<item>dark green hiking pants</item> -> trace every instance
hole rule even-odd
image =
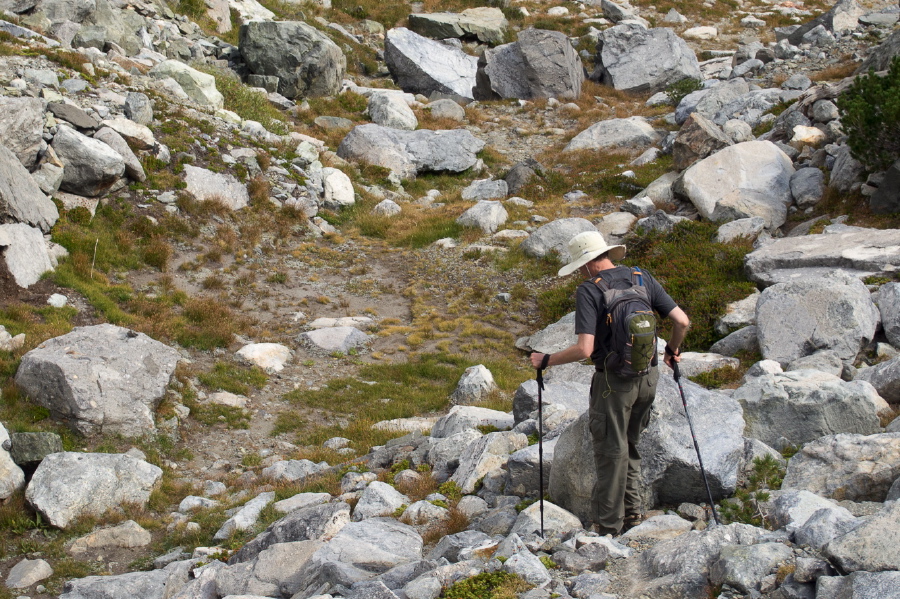
[[[593,439],[593,449],[598,481],[593,489],[592,507],[594,521],[599,527],[600,534],[616,534],[622,527],[625,514],[641,513],[641,503],[639,491],[640,459],[637,447],[640,434],[647,426],[659,376],[658,368],[654,367],[647,376],[636,378],[620,378],[609,370],[595,372],[592,382],[589,415],[589,425]]]

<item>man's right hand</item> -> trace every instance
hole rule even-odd
[[[545,354],[537,352],[533,352],[530,356],[531,363],[535,369],[541,369],[542,364]]]

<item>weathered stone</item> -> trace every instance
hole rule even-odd
[[[562,151],[609,149],[625,149],[642,148],[655,143],[659,140],[659,135],[644,117],[635,117],[612,119],[598,122],[574,137]]]
[[[860,521],[844,508],[837,506],[820,509],[810,516],[804,524],[796,530],[794,535],[797,543],[809,546],[820,551],[835,538],[843,535],[860,524]]]
[[[682,99],[676,108],[675,119],[677,124],[683,124],[687,119],[689,115],[696,112],[709,119],[713,119],[724,106],[750,92],[747,81],[741,78],[715,84],[709,88],[702,89],[689,94]]]
[[[151,533],[132,520],[128,520],[117,526],[102,529],[76,539],[69,548],[69,553],[78,554],[95,549],[129,548],[142,547],[149,545],[152,539]]]
[[[589,399],[590,384],[564,381],[546,383],[541,394],[544,408],[551,404],[557,404],[566,408],[574,410],[579,414],[587,410]],[[538,409],[538,386],[536,380],[531,379],[522,383],[516,390],[513,400],[513,414],[517,424],[530,417],[531,413]]]
[[[858,370],[854,380],[857,381],[865,381],[872,385],[881,397],[887,401],[892,403],[896,403],[900,402],[900,357],[897,357],[868,368]]]
[[[91,576],[67,581],[63,587],[63,592],[60,599],[91,599],[121,597],[140,597],[148,599],[164,599],[167,589],[181,586],[174,582],[175,574],[167,569],[173,568],[174,564],[163,570],[155,570],[147,572],[131,572],[119,575]],[[183,575],[183,584],[187,582],[188,572]]]
[[[713,154],[733,144],[732,140],[714,123],[710,120],[698,113],[692,113],[684,123],[675,140],[673,147],[673,166],[679,170],[684,170],[697,161]]]
[[[814,370],[797,370],[778,374],[755,377],[739,388],[732,395],[743,407],[747,436],[758,439],[771,446],[781,448],[790,445],[800,445],[827,435],[842,433],[872,434],[880,430],[879,414],[888,411],[889,407],[870,384],[858,381],[844,382],[837,376]]]
[[[216,109],[222,109],[224,105],[224,98],[216,88],[215,77],[196,70],[177,60],[166,60],[153,67],[149,72],[150,76],[159,79],[172,78],[178,83],[189,98],[198,104]]]
[[[716,241],[720,243],[727,243],[741,238],[755,240],[764,229],[766,224],[764,219],[760,217],[752,217],[750,218],[740,219],[726,223],[719,227],[717,232]]]
[[[536,444],[521,449],[510,455],[507,465],[509,476],[505,489],[505,493],[524,497],[534,497],[539,496],[540,482],[541,458],[538,445]],[[555,448],[558,438],[543,443],[543,467],[544,489],[549,489],[550,478]]]
[[[696,163],[685,172],[676,187],[676,194],[682,195],[692,202],[704,218],[715,221],[725,221],[757,216],[764,218],[768,228],[778,228],[786,221],[787,209],[791,202],[790,179],[794,171],[791,160],[776,145],[766,141],[752,141],[730,146]]]
[[[866,168],[857,160],[852,156],[850,148],[846,145],[839,146],[834,154],[835,160],[831,170],[831,174],[829,180],[829,187],[841,193],[848,193],[855,184],[861,182]]]
[[[464,372],[458,383],[456,388],[450,397],[451,402],[456,405],[468,405],[480,401],[497,388],[492,373],[483,365],[478,365],[467,368]]]
[[[622,541],[634,539],[657,540],[664,540],[671,539],[688,532],[694,527],[691,522],[676,515],[666,514],[649,518],[637,526],[629,530],[622,535]]]
[[[663,28],[647,29],[640,25],[631,23],[623,23],[605,30],[599,36],[596,66],[591,79],[624,91],[637,92],[653,92],[662,91],[669,85],[688,78],[701,79],[699,64],[693,51],[671,29]]]
[[[26,490],[26,500],[52,525],[64,529],[75,519],[84,515],[100,516],[108,510],[127,504],[146,505],[153,489],[162,476],[162,469],[127,455],[63,452],[47,456],[38,467]]]
[[[477,7],[464,10],[460,13],[443,12],[439,13],[414,13],[409,15],[409,25],[410,29],[423,36],[438,40],[453,38],[473,37],[484,43],[491,44],[500,44],[504,39],[508,26],[508,22],[500,9],[491,7]]]
[[[710,581],[716,585],[726,584],[739,590],[744,593],[748,593],[759,590],[764,577],[776,571],[779,566],[788,564],[793,561],[793,549],[781,543],[770,542],[747,546],[741,545],[726,546],[722,549],[717,560],[710,566]]]
[[[581,521],[577,516],[549,501],[543,501],[543,529],[546,537],[556,536],[560,537],[581,528]],[[540,502],[535,502],[520,512],[511,532],[523,537],[533,534],[538,533],[541,527],[541,521]]]
[[[305,587],[302,573],[309,559],[324,544],[316,539],[275,544],[263,551],[251,561],[238,563],[223,568],[217,572],[215,579],[218,596],[242,597],[269,596],[290,596]]]
[[[352,520],[357,521],[374,517],[393,516],[395,511],[402,506],[410,503],[410,498],[400,493],[390,485],[379,481],[373,481],[364,490],[353,512]]]
[[[764,289],[758,301],[756,318],[760,349],[764,358],[778,361],[784,366],[796,359],[823,349],[833,349],[842,360],[853,361],[859,352],[874,336],[878,322],[879,314],[864,283],[840,270],[817,278],[807,277],[788,283],[780,283]]]
[[[476,204],[463,213],[456,221],[459,225],[480,229],[485,233],[493,233],[497,231],[500,226],[506,222],[508,214],[502,204],[498,201],[479,200]],[[496,183],[502,183],[504,190],[506,186],[505,181],[499,179]]]
[[[85,136],[69,127],[59,126],[51,146],[65,167],[61,189],[84,196],[95,197],[104,194],[125,172],[125,164],[121,156],[105,143]]]
[[[460,561],[460,553],[467,548],[477,547],[491,540],[489,536],[482,532],[474,530],[468,530],[442,537],[431,551],[427,555],[428,559],[433,560],[445,559],[452,563]]]
[[[742,351],[758,352],[758,339],[756,325],[752,325],[737,330],[729,334],[724,338],[716,342],[710,347],[710,351],[727,356],[733,356]]]
[[[887,170],[884,178],[875,193],[870,197],[869,206],[873,213],[878,214],[888,214],[900,212],[900,159]]]
[[[473,99],[472,89],[475,85],[475,78],[477,67],[477,58],[467,55],[460,50],[423,37],[403,27],[388,30],[385,39],[385,62],[402,90],[409,92],[429,95],[433,92],[444,94],[452,94],[469,99]]]
[[[257,522],[263,509],[275,500],[275,491],[261,493],[243,505],[236,513],[223,523],[214,536],[214,540],[221,541],[230,537],[233,533],[247,530],[252,528]]]
[[[46,242],[40,230],[23,223],[0,224],[0,259],[4,260],[7,269],[18,286],[26,288],[39,281],[43,273],[53,269]]]
[[[300,335],[301,339],[307,341],[323,351],[330,352],[338,352],[347,353],[352,349],[368,343],[369,336],[358,329],[351,327],[331,327],[305,332]]]
[[[49,563],[42,559],[30,560],[26,558],[18,562],[10,571],[5,581],[5,586],[10,589],[25,589],[35,584],[52,576],[54,572]]]
[[[525,351],[537,351],[543,353],[554,353],[572,345],[577,339],[574,333],[575,313],[574,311],[562,317],[556,322],[549,325],[544,329],[535,334],[517,341],[517,347]],[[550,370],[548,374],[554,371]]]
[[[459,432],[435,439],[428,451],[427,460],[433,467],[433,476],[440,482],[446,482],[458,466],[460,456],[470,444],[483,435],[473,428],[465,428]],[[473,421],[459,422],[457,424],[474,425]]]
[[[247,362],[259,367],[271,374],[279,372],[283,369],[285,364],[291,359],[292,353],[290,349],[284,345],[273,343],[258,343],[246,345],[236,352],[236,356]]]
[[[51,411],[55,417],[69,420],[72,427],[86,435],[104,432],[135,436],[155,432],[153,411],[161,400],[180,357],[177,351],[143,334],[109,324],[103,324],[87,327],[78,327],[68,334],[48,340],[24,355],[16,375],[16,382],[31,398]]]
[[[474,166],[477,160],[476,154],[482,150],[485,144],[464,129],[432,131],[428,130],[406,131],[388,128],[373,124],[356,126],[343,140],[337,150],[338,156],[347,160],[369,163],[390,169],[402,178],[414,178],[418,173],[447,171],[462,172]]]
[[[470,444],[460,455],[458,468],[450,480],[456,483],[465,494],[473,493],[477,482],[490,472],[495,471],[505,466],[511,453],[528,445],[527,437],[523,434],[511,432],[494,432],[486,435]]]
[[[42,136],[44,121],[44,108],[41,100],[36,98],[2,96],[0,100],[0,143],[7,148],[17,157],[23,167],[30,169],[35,166],[42,143]]]
[[[469,429],[476,429],[481,426],[491,426],[501,430],[509,430],[515,423],[512,414],[474,406],[453,406],[448,414],[437,421],[431,430],[431,436],[435,438],[445,438]]]
[[[427,108],[431,113],[432,117],[438,119],[449,119],[461,122],[465,120],[466,116],[465,109],[456,102],[449,99],[438,99],[428,104]]]
[[[118,133],[111,128],[107,127],[103,127],[94,134],[94,139],[100,140],[114,150],[121,158],[125,165],[125,174],[134,180],[141,182],[146,181],[146,175],[140,161],[131,149],[126,140]]]
[[[330,468],[326,462],[315,463],[309,460],[302,459],[300,460],[287,460],[279,461],[263,469],[261,473],[263,477],[269,478],[275,481],[294,483],[292,482],[300,482],[311,476]]]
[[[858,571],[851,573],[847,576],[824,576],[817,579],[816,592],[817,599],[842,599],[846,597],[877,597],[881,599],[900,599],[900,572],[895,571],[871,572]]]
[[[123,107],[125,115],[127,118],[141,125],[150,125],[153,120],[153,110],[151,102],[147,95],[139,92],[127,92],[125,102]]]
[[[515,554],[505,561],[502,567],[503,571],[512,573],[518,575],[530,584],[539,587],[547,586],[552,580],[547,568],[539,558],[526,549]]]
[[[397,94],[381,93],[374,93],[369,96],[368,111],[370,119],[376,124],[387,127],[412,131],[418,127],[418,121],[412,110],[403,98]]]
[[[17,465],[35,468],[47,455],[63,451],[62,440],[58,434],[47,432],[39,433],[14,433],[9,436],[11,444],[9,455]]]
[[[10,438],[6,429],[0,422],[0,499],[4,500],[25,486],[25,478],[22,470],[6,448],[9,444]]]
[[[578,233],[589,231],[595,231],[596,227],[588,220],[581,218],[566,218],[555,220],[543,225],[530,235],[528,239],[523,242],[520,247],[527,255],[538,258],[546,257],[555,253],[559,261],[564,264],[569,262],[568,243]]]
[[[238,210],[249,205],[249,195],[245,186],[233,175],[229,173],[223,174],[214,172],[207,169],[184,164],[186,191],[198,201],[207,201],[216,202],[231,210]]]
[[[889,570],[900,570],[900,555],[894,549],[900,541],[900,502],[894,501],[888,503],[877,513],[867,519],[860,525],[834,540],[825,547],[825,553],[844,573],[863,570],[873,572]]]
[[[462,200],[474,200],[479,202],[483,201],[501,199],[505,198],[508,193],[508,186],[506,180],[489,178],[474,181],[462,191],[461,196]],[[503,224],[505,220],[505,215],[503,221],[497,224]],[[507,212],[503,210],[503,216]]]
[[[900,475],[900,433],[885,433],[866,436],[851,434],[841,434],[825,437],[808,443],[794,456],[790,459],[782,488],[786,490],[793,489],[804,489],[822,496],[840,500],[863,501],[883,501],[891,485]]]

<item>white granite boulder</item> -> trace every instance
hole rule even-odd
[[[477,58],[466,54],[461,50],[424,37],[403,27],[389,29],[385,38],[385,62],[401,89],[408,92],[429,95],[433,92],[456,95],[469,99],[473,99],[472,89],[475,85],[475,78],[477,67]]]
[[[53,149],[64,167],[63,179],[59,189],[83,196],[94,197],[104,194],[125,172],[125,163],[119,153],[101,141],[86,136],[67,126],[59,126],[51,144]]]
[[[222,109],[224,105],[224,97],[216,88],[215,77],[196,70],[183,63],[176,60],[166,60],[153,67],[149,72],[150,76],[159,79],[172,78],[178,83],[191,100],[201,105],[216,109]]]
[[[499,227],[507,221],[508,214],[500,201],[488,201],[484,200],[478,202],[457,218],[456,222],[461,225],[480,229],[485,233],[495,233]]]
[[[238,210],[249,205],[250,198],[246,188],[235,176],[229,173],[223,174],[214,172],[207,169],[190,165],[184,165],[186,192],[198,201],[207,201],[216,202],[231,210]]]
[[[13,152],[5,146],[0,145],[0,222],[16,222],[32,226],[47,233],[60,217],[56,205],[44,193]]]
[[[48,247],[40,230],[23,223],[12,224],[0,224],[0,256],[4,261],[16,284],[23,288],[27,288],[39,281],[43,273],[54,270],[48,250]]]
[[[368,111],[370,119],[376,124],[397,129],[414,130],[418,127],[418,121],[414,113],[404,99],[397,94],[375,92],[369,96]]]
[[[276,373],[281,371],[292,356],[291,350],[287,347],[281,344],[273,343],[256,343],[246,345],[236,352],[237,357],[264,370],[270,374]]]
[[[459,381],[456,388],[449,398],[454,405],[469,405],[480,401],[497,388],[492,373],[483,365],[480,364],[466,369]]]
[[[302,333],[300,338],[321,350],[328,352],[339,352],[346,353],[369,342],[370,337],[355,327],[345,327],[330,327],[318,329]]]
[[[567,145],[563,151],[586,150],[602,150],[641,149],[660,141],[659,135],[645,118],[637,116],[613,119],[598,122],[576,135]]]

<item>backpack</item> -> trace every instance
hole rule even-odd
[[[611,359],[605,360],[606,366],[619,376],[626,378],[635,378],[649,374],[657,349],[657,320],[651,305],[647,288],[643,285],[642,274],[639,268],[634,268],[632,272],[632,286],[625,289],[612,289],[602,277],[597,277],[592,281],[602,292],[607,314],[606,321],[611,330]]]

